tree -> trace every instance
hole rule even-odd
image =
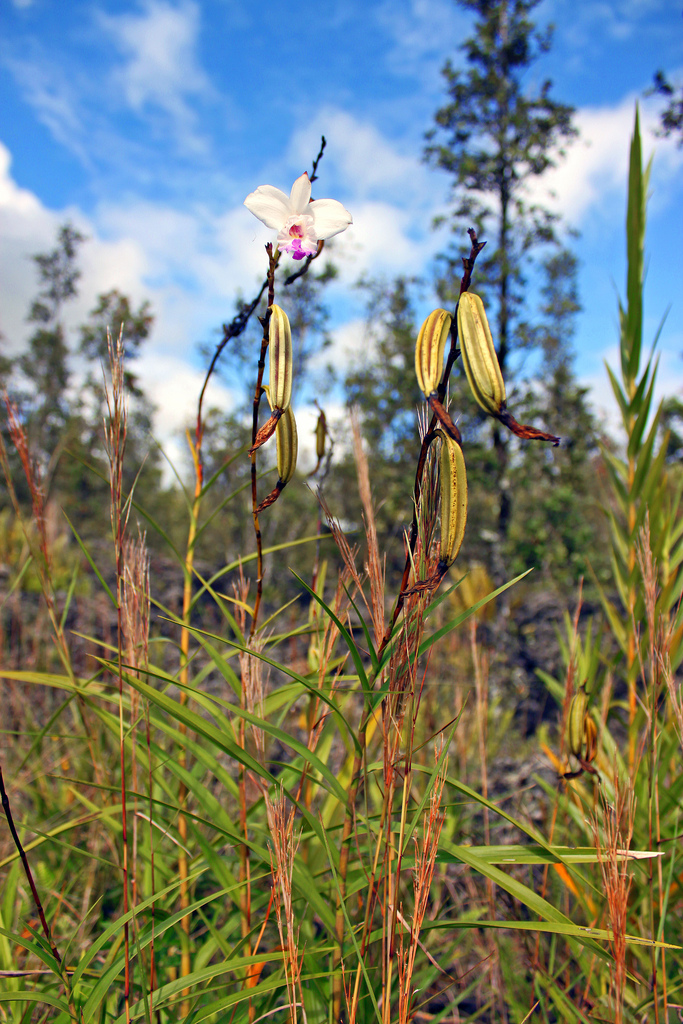
[[[135,310],[127,297],[115,289],[99,296],[86,324],[79,327],[80,343],[71,347],[63,320],[64,304],[76,297],[79,278],[78,251],[85,238],[68,223],[59,228],[55,249],[32,257],[38,267],[40,287],[26,319],[39,325],[29,340],[27,351],[16,360],[23,377],[13,391],[27,434],[32,455],[38,462],[47,494],[60,505],[83,536],[101,535],[107,523],[108,489],[102,431],[104,408],[103,368],[108,364],[107,331],[116,336],[123,326],[126,357],[133,361],[153,322],[148,301]],[[144,462],[144,469],[136,483],[137,495],[153,507],[161,487],[156,451],[148,458],[152,409],[127,362],[126,381],[130,398],[127,443],[127,464],[123,471],[126,488],[132,487]],[[71,364],[76,351],[87,359],[85,378],[79,373],[76,388],[72,384],[75,374]],[[20,473],[13,474],[20,497],[25,497]],[[0,359],[0,377],[13,369]]]
[[[137,398],[142,396],[136,377],[130,367],[130,360],[134,360],[143,341],[148,337],[154,321],[149,302],[145,300],[135,312],[129,299],[116,289],[100,295],[95,306],[90,314],[88,323],[80,327],[80,352],[84,355],[95,365],[108,365],[108,332],[114,339],[123,331],[126,389]],[[101,388],[101,372],[96,380],[91,372],[88,378],[89,382]]]
[[[608,541],[604,520],[599,509],[598,468],[600,435],[587,401],[588,390],[577,384],[571,366],[571,344],[575,328],[575,318],[580,309],[576,284],[577,260],[573,253],[563,248],[543,263],[540,312],[542,319],[535,329],[533,342],[542,350],[543,358],[540,376],[516,402],[525,419],[539,419],[547,424],[561,423],[564,435],[562,448],[541,453],[528,445],[520,449],[510,468],[511,487],[515,497],[506,549],[510,570],[516,574],[534,565],[559,591],[572,590],[582,576],[587,576],[590,567],[603,579]]]
[[[444,272],[438,283],[443,302],[456,301],[464,227],[475,226],[480,239],[489,242],[477,265],[474,289],[482,295],[490,311],[502,373],[509,376],[509,356],[516,344],[531,345],[538,337],[529,319],[527,276],[538,248],[558,243],[557,216],[543,207],[528,201],[528,185],[552,166],[576,131],[572,122],[573,108],[550,97],[552,82],[545,80],[536,94],[526,93],[523,86],[524,73],[550,48],[551,32],[539,33],[529,15],[541,0],[456,0],[460,5],[478,14],[473,35],[462,45],[467,67],[457,71],[449,60],[443,70],[450,101],[435,113],[436,128],[429,133],[426,159],[453,177],[453,229],[459,242],[444,256]],[[505,482],[509,456],[509,439],[495,423],[492,438],[498,462],[497,487],[499,497],[498,530],[505,536],[511,513],[511,494]]]
[[[41,286],[37,297],[32,304],[27,319],[40,325],[28,341],[28,352],[20,357],[19,366],[29,385],[29,393],[23,396],[27,433],[35,456],[48,463],[59,449],[70,414],[68,391],[70,376],[68,361],[69,352],[62,317],[64,303],[76,297],[80,271],[77,265],[77,251],[86,238],[67,222],[59,230],[56,248],[49,253],[32,256],[37,266]]]
[[[401,571],[404,554],[401,539],[403,530],[409,525],[412,517],[411,496],[419,444],[415,410],[425,403],[415,376],[415,341],[417,333],[414,308],[410,291],[415,282],[399,277],[388,285],[384,282],[367,280],[360,283],[367,296],[366,334],[362,356],[345,375],[344,386],[347,405],[360,407],[363,433],[367,442],[370,471],[376,496],[381,502],[378,512],[378,528],[383,535],[393,537],[389,550],[397,557],[396,568]],[[355,474],[351,455],[344,475],[354,482]],[[355,487],[352,482],[350,491],[354,495]]]
[[[0,392],[4,392],[8,389],[13,366],[13,360],[9,357],[3,354],[2,349],[5,340],[4,336],[0,332]]]
[[[82,399],[78,411],[83,424],[83,437],[92,450],[100,447],[101,426],[105,412],[104,375],[109,363],[108,336],[115,339],[122,332],[124,347],[124,380],[129,400],[128,431],[127,444],[131,465],[139,467],[146,458],[149,446],[148,439],[152,423],[153,408],[140,386],[133,367],[141,345],[148,337],[154,322],[149,302],[144,300],[136,311],[129,298],[114,289],[98,296],[96,304],[89,315],[88,321],[79,328],[80,337],[79,352],[87,358],[90,367],[81,390]]]
[[[662,70],[655,73],[653,86],[648,90],[648,94],[656,94],[666,97],[669,101],[660,115],[660,126],[655,133],[661,137],[668,137],[673,134],[678,135],[677,146],[683,146],[683,85],[676,87],[671,84]]]
[[[541,302],[539,309],[542,319],[535,331],[533,340],[543,353],[542,377],[546,378],[562,367],[570,366],[573,354],[571,345],[575,330],[576,315],[581,311],[577,285],[578,259],[570,250],[563,248],[546,258],[542,266]]]

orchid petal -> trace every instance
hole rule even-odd
[[[311,192],[311,184],[306,171],[294,182],[292,187],[289,200],[290,210],[291,214],[308,212],[307,209],[309,203]]]
[[[244,204],[250,211],[270,229],[280,230],[292,211],[289,197],[278,188],[268,185],[262,185],[246,197]]]
[[[340,202],[330,199],[321,199],[310,202],[307,212],[314,216],[315,234],[318,239],[324,239],[329,238],[345,230],[353,221],[351,214],[346,210]]]

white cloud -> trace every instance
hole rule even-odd
[[[0,329],[5,337],[8,352],[14,353],[22,349],[31,330],[25,319],[27,311],[39,288],[39,281],[31,258],[32,254],[54,250],[58,228],[68,220],[86,239],[78,254],[81,274],[78,297],[64,309],[67,326],[84,322],[99,293],[118,288],[140,302],[145,293],[143,278],[147,269],[147,260],[142,247],[131,237],[106,240],[99,235],[93,223],[76,208],[54,211],[47,209],[31,191],[19,187],[11,176],[11,157],[7,148],[0,143],[0,232],[3,248],[2,296]]]
[[[69,73],[64,66],[41,55],[24,58],[6,57],[4,62],[15,78],[26,100],[34,109],[38,119],[67,151],[74,154],[85,167],[92,167],[92,162],[89,155],[88,140],[81,100],[83,86],[82,77],[78,71]]]
[[[424,271],[426,262],[436,252],[436,243],[428,222],[419,229],[419,238],[414,241],[411,237],[415,228],[414,217],[407,210],[381,202],[360,202],[353,205],[354,224],[337,241],[335,247],[335,257],[352,277],[356,278],[365,273],[376,274],[419,274]]]
[[[264,272],[262,250],[252,244],[253,226],[247,210],[230,211],[215,220],[206,210],[202,216],[192,216],[149,204],[101,208],[90,220],[76,209],[49,211],[31,191],[19,187],[11,176],[11,158],[8,149],[0,143],[0,231],[4,272],[0,281],[1,328],[9,355],[23,351],[31,328],[24,320],[39,283],[29,256],[54,249],[58,227],[68,219],[89,239],[81,247],[78,260],[82,270],[78,298],[65,307],[65,322],[72,329],[86,319],[99,294],[115,287],[131,297],[135,304],[149,297],[157,321],[136,368],[144,389],[159,406],[155,427],[162,442],[175,444],[174,433],[184,427],[195,406],[203,376],[191,363],[196,341],[210,339],[209,330],[230,317],[236,287],[242,286],[250,295],[254,279]],[[209,401],[224,406],[230,401],[230,393],[217,383],[209,394]]]
[[[209,341],[208,333],[232,316],[235,295],[240,290],[249,297],[266,274],[267,264],[263,249],[256,241],[262,227],[242,206],[218,216],[208,207],[196,206],[190,211],[181,211],[163,205],[140,201],[123,205],[107,204],[98,208],[96,219],[99,229],[109,237],[123,238],[136,245],[145,256],[144,285],[159,315],[153,342],[161,352],[189,358],[197,342]],[[263,229],[265,240],[272,234]]]
[[[200,65],[197,51],[200,22],[200,8],[196,3],[186,0],[175,4],[162,0],[145,0],[141,14],[99,15],[100,22],[124,57],[124,63],[113,73],[113,80],[130,107],[139,115],[161,111],[173,125],[178,138],[189,148],[203,149],[207,144],[197,131],[197,117],[191,102],[197,98],[210,97],[213,93],[209,80]]]
[[[576,123],[581,135],[568,149],[566,158],[534,184],[531,193],[532,198],[553,206],[570,225],[579,226],[590,217],[614,221],[616,215],[621,219],[628,172],[630,138],[633,130],[635,104],[638,97],[634,94],[626,97],[617,105],[598,108],[584,108],[577,111]],[[653,200],[658,207],[665,203],[683,167],[683,153],[673,139],[665,140],[655,139],[652,133],[658,122],[658,103],[640,102],[640,126],[645,161],[655,151],[651,188],[654,192]]]
[[[329,364],[337,369],[344,368],[356,361],[363,355],[368,356],[368,346],[373,344],[368,337],[365,322],[361,319],[353,319],[341,325],[330,332],[331,345],[313,356],[311,360],[311,369],[316,372]]]
[[[33,193],[18,186],[11,176],[11,154],[0,142],[0,236],[2,240],[2,258],[3,270],[1,282],[2,298],[0,305],[0,328],[7,353],[14,354],[22,347],[27,331],[25,317],[29,304],[35,293],[37,280],[33,265],[29,258],[31,254],[43,251],[53,246],[59,218],[44,207]]]
[[[201,5],[191,0],[140,0],[137,11],[111,15],[94,4],[77,34],[51,36],[48,47],[37,33],[22,46],[1,53],[2,63],[13,75],[25,99],[52,137],[81,163],[95,185],[101,187],[106,177],[120,185],[120,176],[148,187],[162,174],[166,189],[180,176],[179,160],[190,160],[195,171],[199,161],[209,165],[212,157],[210,138],[203,126],[207,103],[220,106],[224,126],[235,120],[230,100],[214,88],[200,62]]]
[[[156,407],[154,431],[161,444],[167,458],[181,477],[186,473],[190,458],[189,451],[183,435],[185,428],[190,428],[193,437],[196,420],[198,397],[205,378],[204,371],[190,367],[181,357],[165,354],[162,358],[158,352],[147,350],[136,363],[135,368],[144,385],[145,392]],[[213,377],[207,389],[204,405],[205,412],[214,407],[228,411],[234,408],[236,395]],[[165,477],[170,482],[170,468]]]
[[[347,112],[324,106],[305,127],[294,134],[287,153],[288,162],[294,167],[301,154],[314,152],[323,133],[330,143],[325,158],[324,176],[326,181],[331,179],[356,199],[376,197],[401,199],[403,205],[424,201],[428,183],[434,177],[416,155],[412,147],[409,153],[404,153],[369,121],[362,121]]]
[[[374,272],[414,274],[424,273],[431,258],[447,244],[447,229],[436,235],[431,229],[432,219],[444,210],[448,182],[417,159],[413,150],[405,151],[370,122],[327,106],[294,136],[287,152],[287,163],[297,170],[299,154],[313,151],[322,132],[332,142],[325,157],[325,181],[331,181],[339,195],[354,216],[354,225],[335,241],[335,256],[348,273]],[[559,211],[567,224],[585,228],[587,223],[621,225],[628,168],[629,145],[637,96],[633,94],[612,106],[579,109],[575,118],[581,134],[555,168],[530,184],[529,198]],[[673,140],[658,140],[652,135],[658,120],[658,103],[645,100],[640,103],[642,139],[645,159],[656,149],[651,188],[651,213],[666,206],[678,184],[683,163],[683,153]]]

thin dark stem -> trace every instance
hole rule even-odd
[[[467,232],[470,238],[471,244],[471,249],[468,257],[462,257],[464,272],[461,282],[460,290],[460,294],[468,290],[471,283],[472,274],[477,257],[487,243],[478,241],[476,231],[471,227]]]
[[[269,327],[275,295],[275,274],[281,252],[268,243],[265,248],[269,259],[269,269],[265,284],[268,288],[267,311],[260,321],[263,329],[253,401],[252,418],[251,485],[252,509],[257,556],[257,585],[249,636],[249,642],[255,635],[262,596],[263,568],[262,534],[260,529],[256,458],[257,452],[254,448],[258,431],[259,408],[263,390],[262,386],[269,340]],[[246,780],[244,765],[240,764],[238,784],[239,788],[240,826],[244,841],[240,846],[240,881],[241,885],[240,902],[242,936],[246,943],[247,956],[252,954],[249,936],[251,928],[250,853],[248,843]],[[244,750],[246,746],[244,721],[240,719],[239,734],[239,744]],[[251,1023],[254,1017],[254,1008],[250,998],[248,1006],[248,1018]],[[243,675],[241,696],[242,706],[245,706],[245,680]]]
[[[42,902],[38,893],[29,863],[14,822],[9,799],[5,786],[1,766],[0,769],[0,795],[3,809],[13,841],[19,854],[38,914],[42,929],[51,952],[58,966],[59,974],[66,991],[70,1011],[74,1020],[82,1020],[75,1007],[67,973],[64,967],[61,956],[53,939],[46,919]]]
[[[123,909],[126,916],[130,907],[129,882],[129,855],[126,786],[125,746],[123,739],[123,667],[122,644],[123,631],[122,610],[122,584],[123,580],[122,551],[122,527],[119,504],[116,509],[118,514],[116,555],[117,595],[117,668],[119,695],[120,739],[121,800],[123,863]],[[129,920],[125,920],[124,929],[125,969],[125,988],[124,995],[127,1021],[130,1021],[130,1007],[132,980],[132,966],[130,958],[130,933]]]
[[[133,976],[130,954],[130,923],[127,916],[130,906],[129,880],[130,876],[127,807],[126,768],[124,735],[123,674],[123,549],[124,537],[130,506],[122,504],[122,486],[124,457],[127,435],[127,415],[124,392],[123,352],[122,333],[115,342],[108,334],[108,340],[111,380],[111,395],[105,383],[107,414],[105,425],[105,444],[109,461],[110,509],[115,555],[117,623],[117,662],[116,675],[118,687],[119,748],[121,779],[121,821],[124,930],[124,997],[126,1022],[130,1022],[130,1007]]]
[[[312,164],[312,172],[310,178],[311,184],[317,179],[317,170],[319,163],[323,156],[327,144],[324,134],[321,138],[321,145],[319,151]]]
[[[268,277],[263,282],[257,294],[251,302],[243,304],[239,311],[230,323],[223,326],[223,336],[216,349],[209,365],[200,393],[198,403],[196,431],[196,438],[200,441],[203,435],[203,427],[202,416],[205,393],[218,361],[227,344],[230,340],[239,336],[245,330],[250,318],[257,308],[265,290],[268,286]]]
[[[280,255],[279,250],[273,251],[272,243],[268,243],[266,248],[269,258],[269,270],[267,279],[268,291],[268,308],[262,320],[263,331],[253,403],[252,424],[252,446],[255,442],[258,428],[259,407],[263,390],[262,384],[265,368],[265,363],[269,340],[269,325],[275,290],[275,273]],[[253,517],[257,551],[257,588],[250,631],[250,639],[255,634],[262,595],[263,567],[262,538],[258,515],[258,504],[256,454],[255,450],[251,455],[251,488]]]
[[[464,271],[461,281],[459,294],[461,295],[468,290],[471,283],[473,270],[478,256],[487,243],[478,241],[477,233],[471,227],[468,231],[471,243],[471,249],[468,257],[462,257]],[[451,344],[442,381],[438,390],[439,399],[442,403],[446,394],[447,384],[454,364],[459,354],[457,332],[457,305],[456,303],[451,329]]]
[[[8,795],[5,789],[1,766],[0,768],[0,792],[4,814],[7,820],[11,835],[20,857],[32,894],[38,913],[42,928],[56,962],[62,968],[62,959],[52,938],[50,930],[46,920],[42,903],[36,887],[27,857],[14,823]]]

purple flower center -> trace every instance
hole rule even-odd
[[[287,220],[278,234],[278,245],[281,251],[289,253],[296,261],[316,253],[318,242],[315,236],[314,219],[310,214],[297,214]]]
[[[301,241],[297,239],[291,243],[291,247],[288,247],[291,255],[294,260],[300,260],[304,258],[309,254],[302,249]]]

